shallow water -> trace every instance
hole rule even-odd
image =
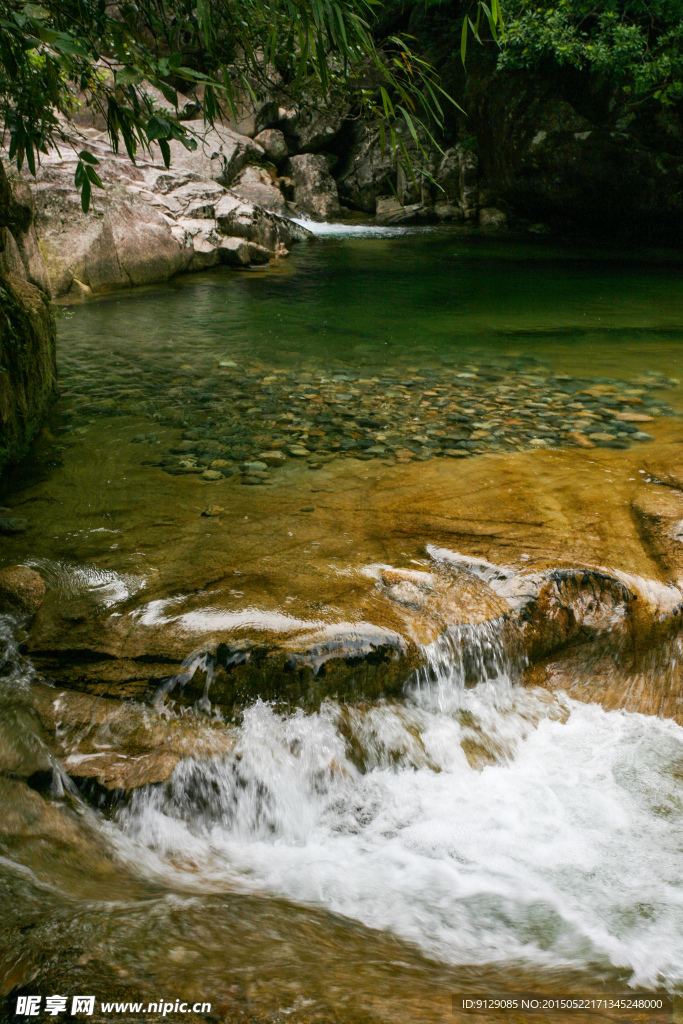
[[[163,625],[177,625],[184,658],[200,650],[206,633],[327,624],[366,616],[372,564],[425,566],[445,546],[518,567],[528,558],[574,558],[656,577],[661,567],[625,525],[633,498],[652,485],[647,458],[679,444],[683,391],[678,383],[683,349],[683,284],[678,260],[659,254],[601,254],[464,237],[447,231],[361,231],[317,239],[267,271],[209,273],[63,310],[59,319],[61,397],[31,459],[3,477],[0,503],[28,521],[25,532],[0,538],[0,563],[30,562],[42,573],[50,591],[32,642],[41,656],[86,657],[92,648],[128,635],[131,647]],[[0,792],[3,806],[20,809],[2,834],[4,990],[52,992],[74,976],[97,991],[209,999],[224,1019],[451,1020],[450,996],[463,990],[589,994],[630,990],[683,992],[683,729],[672,721],[615,711],[521,685],[519,654],[490,626],[467,626],[427,648],[432,668],[400,701],[346,706],[330,700],[314,713],[288,713],[257,701],[236,724],[212,722],[226,737],[226,755],[182,759],[167,782],[142,788],[126,801],[73,783],[52,755],[27,787]],[[541,399],[576,377],[645,396],[654,440],[610,450],[531,452],[501,445],[460,462],[435,454],[406,465],[392,455],[340,458],[316,467],[293,456],[259,488],[236,473],[212,484],[198,475],[171,475],[158,459],[199,422],[205,438],[232,408],[207,385],[248,373],[335,376],[342,388],[375,375],[381,383],[412,374],[438,388],[441,374],[522,375]],[[32,746],[43,742],[23,709],[32,685],[31,667],[14,646],[7,626],[3,697]],[[473,527],[482,508],[499,517],[494,531]],[[40,791],[53,817],[43,821],[31,800]],[[194,728],[191,711],[166,711]],[[248,421],[247,394],[237,416]]]

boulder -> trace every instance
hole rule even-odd
[[[40,574],[25,566],[12,566],[0,570],[0,613],[6,613],[17,612],[21,614],[33,615],[41,605],[45,595],[45,586]]]
[[[245,239],[236,237],[228,237],[221,240],[219,247],[219,259],[222,264],[230,266],[239,267],[248,265],[250,261],[249,244]]]
[[[378,223],[384,225],[398,225],[423,222],[433,218],[433,210],[424,206],[420,203],[403,205],[394,197],[379,197],[376,203],[376,218]]]
[[[299,153],[313,153],[325,149],[337,138],[350,111],[350,106],[345,100],[333,99],[327,103],[318,97],[314,103],[281,111],[278,126],[287,138],[291,140],[290,150]]]
[[[75,280],[97,292],[167,280],[187,266],[191,256],[172,234],[169,219],[139,196],[119,186],[94,191],[90,214],[82,213],[79,196],[73,184],[74,162],[64,160],[60,168],[53,166],[49,175],[39,173],[34,193],[36,201],[36,226],[47,268],[52,294],[58,296],[68,293]]]
[[[277,254],[274,251],[253,242],[247,242],[250,263],[265,265]]]
[[[251,165],[244,168],[237,177],[231,186],[231,191],[246,201],[258,204],[266,210],[282,215],[287,214],[289,207],[284,196],[272,174],[265,168]]]
[[[229,191],[216,206],[216,219],[219,232],[227,236],[244,238],[275,251],[280,245],[288,248],[295,242],[312,237],[311,233],[303,227],[274,213],[268,211],[259,205],[247,202]]]
[[[479,215],[479,223],[481,227],[490,230],[501,230],[507,227],[507,215],[502,211],[493,207],[480,208]]]
[[[324,220],[338,216],[341,211],[336,183],[330,172],[330,159],[324,154],[314,154],[310,153],[291,157],[288,166],[288,174],[292,179],[294,187],[294,199],[299,208],[318,220]]]
[[[256,135],[254,141],[262,147],[268,159],[278,166],[282,164],[288,157],[289,153],[286,141],[282,132],[277,129],[267,128]]]
[[[263,160],[265,154],[263,148],[252,139],[222,126],[209,127],[201,120],[185,122],[185,127],[194,132],[198,145],[196,151],[189,151],[178,141],[169,142],[171,153],[171,166],[176,173],[180,170],[188,170],[198,174],[201,178],[213,180],[225,186],[229,185],[244,166],[251,162]],[[154,162],[163,165],[161,154]]]
[[[55,322],[44,292],[29,282],[16,239],[32,230],[32,210],[16,200],[12,187],[0,162],[0,255],[9,249],[19,275],[8,274],[6,268],[0,274],[0,299],[3,315],[0,319],[0,468],[7,462],[21,457],[40,426],[51,401],[56,380],[56,333]]]
[[[396,161],[389,143],[382,149],[379,132],[356,123],[351,130],[347,156],[335,174],[340,200],[350,206],[370,214],[375,214],[377,197],[391,195],[396,184]]]
[[[465,221],[476,218],[479,196],[479,162],[476,154],[459,144],[446,150],[438,164],[434,177],[439,189],[438,195],[445,198],[452,204],[461,206]]]
[[[176,179],[182,183],[172,188],[165,188],[159,195],[153,187],[153,196],[141,191],[137,192],[147,201],[157,205],[158,209],[166,211],[172,217],[182,217],[194,219],[215,219],[215,206],[225,193],[225,188],[217,183],[197,178],[194,175],[185,179]],[[154,179],[153,186],[158,183]]]
[[[464,212],[461,206],[447,201],[437,201],[434,205],[433,210],[435,217],[440,221],[464,220]]]

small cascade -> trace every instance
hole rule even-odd
[[[426,664],[419,672],[410,696],[418,704],[445,712],[456,709],[461,705],[466,690],[476,687],[480,699],[485,691],[498,707],[503,707],[510,702],[513,685],[518,682],[528,662],[519,634],[504,618],[478,624],[458,624],[448,627],[435,642],[422,648]]]
[[[58,759],[53,755],[46,742],[38,719],[30,705],[30,685],[37,675],[30,661],[21,654],[17,622],[12,616],[0,616],[0,773],[16,777],[31,778],[49,789],[53,797],[61,798],[68,794],[73,797],[77,794],[76,788]]]
[[[260,701],[246,710],[232,750],[227,756],[182,760],[166,784],[139,790],[115,819],[124,837],[174,872],[187,872],[188,884],[273,895],[318,906],[416,944],[431,957],[454,964],[522,963],[536,968],[623,969],[638,986],[683,985],[683,876],[679,854],[682,787],[683,730],[673,722],[614,712],[517,684],[525,659],[501,622],[454,628],[425,651],[429,664],[403,701],[348,706],[330,700],[314,713],[285,714]]]

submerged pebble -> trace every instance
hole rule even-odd
[[[207,482],[237,475],[244,484],[261,485],[276,479],[278,468],[297,462],[315,470],[337,458],[378,459],[390,465],[441,458],[462,459],[483,453],[556,448],[609,448],[623,450],[653,438],[642,428],[660,417],[675,415],[660,393],[679,384],[675,379],[649,373],[632,381],[554,374],[530,357],[486,359],[483,355],[474,363],[445,358],[440,365],[383,368],[378,374],[367,368],[308,364],[300,369],[273,368],[256,361],[239,365],[225,358],[212,367],[194,370],[188,365],[163,388],[150,378],[149,387],[131,390],[126,378],[79,396],[68,430],[76,429],[78,416],[110,415],[113,400],[119,414],[144,411],[158,425],[179,429],[181,434],[164,454],[154,433],[138,434],[132,440],[144,446],[154,443],[157,460],[146,463],[174,475],[201,475]]]

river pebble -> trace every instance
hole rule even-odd
[[[272,483],[280,466],[296,462],[316,469],[337,458],[378,459],[390,464],[435,459],[462,459],[483,453],[555,448],[626,448],[652,439],[645,429],[659,417],[675,415],[660,392],[680,383],[660,374],[645,374],[633,380],[578,377],[554,373],[528,357],[458,362],[450,357],[440,365],[384,368],[378,372],[362,367],[327,368],[310,364],[300,369],[267,366],[260,362],[237,364],[231,359],[218,359],[212,368],[180,367],[163,387],[153,380],[132,390],[126,378],[93,388],[89,395],[82,386],[64,431],[76,432],[92,414],[109,415],[145,412],[159,426],[179,428],[179,435],[165,452],[156,433],[138,434],[132,440],[155,455],[146,462],[174,475],[198,475],[211,484],[232,476],[251,486]]]

